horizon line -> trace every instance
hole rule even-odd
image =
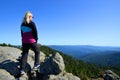
[[[45,44],[37,43],[39,44],[49,46],[90,46],[103,47],[120,47],[120,45],[97,45],[85,44]],[[5,44],[10,45],[8,44],[13,45],[23,45],[21,44],[17,44],[5,43]],[[0,43],[0,44],[4,44],[4,43]]]

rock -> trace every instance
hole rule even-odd
[[[19,80],[28,80],[28,78],[27,74],[23,74],[25,75],[20,76]]]
[[[6,71],[7,70],[0,69],[0,80],[15,80],[14,76],[13,76]]]
[[[120,78],[117,74],[110,70],[107,70],[105,71],[104,80],[120,80]]]
[[[79,80],[81,79],[75,76],[71,73],[66,73],[63,75],[64,74],[55,75],[51,75],[45,76],[44,80]]]
[[[51,74],[58,74],[64,71],[65,67],[64,62],[62,56],[58,53],[54,53],[56,54],[53,54],[49,57],[47,58],[43,64],[41,64],[40,69],[40,73],[44,74],[48,74],[46,75]]]
[[[75,77],[72,73],[69,73],[65,72],[65,66],[64,61],[61,55],[57,52],[55,54],[51,54],[45,61],[41,66],[40,69],[40,74],[41,72],[44,76],[43,75],[43,80],[80,80],[80,77],[79,79],[76,75]]]
[[[68,79],[69,80],[80,80],[80,77],[79,79],[76,75],[75,77],[72,73],[66,73],[66,75],[65,75]]]
[[[16,58],[21,54],[21,50],[17,49],[18,48],[8,47],[1,47],[0,45],[0,62],[7,60],[11,60],[16,62]]]
[[[43,63],[45,61],[46,57],[46,55],[42,52],[40,52],[40,62]]]

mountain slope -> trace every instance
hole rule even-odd
[[[107,52],[104,52],[100,54],[92,54],[91,56],[91,54],[85,57],[81,58],[81,59],[86,61],[92,63],[100,65],[109,66],[115,66],[113,67],[118,66],[120,66],[120,52],[116,51],[112,51],[114,52],[110,51],[109,53],[109,51],[105,51]]]

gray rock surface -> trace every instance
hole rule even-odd
[[[21,54],[21,50],[17,49],[18,48],[8,47],[1,47],[0,45],[0,62],[7,60],[11,60],[16,62],[16,58],[19,58],[17,57]]]
[[[62,75],[64,74],[54,75],[49,75],[48,79],[46,80],[80,80],[80,77],[79,79],[76,75],[75,77],[72,73],[65,73],[67,74]]]
[[[0,69],[0,80],[15,80],[14,75],[13,77],[10,73],[3,69]]]

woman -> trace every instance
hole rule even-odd
[[[22,43],[22,52],[21,65],[21,69],[20,73],[22,76],[25,72],[26,63],[27,63],[28,52],[30,48],[34,51],[35,55],[35,59],[34,66],[33,68],[37,69],[40,65],[39,59],[40,51],[37,45],[37,43],[38,37],[36,27],[34,22],[32,21],[33,17],[32,13],[28,11],[28,13],[27,11],[24,17],[23,21],[21,25],[21,29]]]

